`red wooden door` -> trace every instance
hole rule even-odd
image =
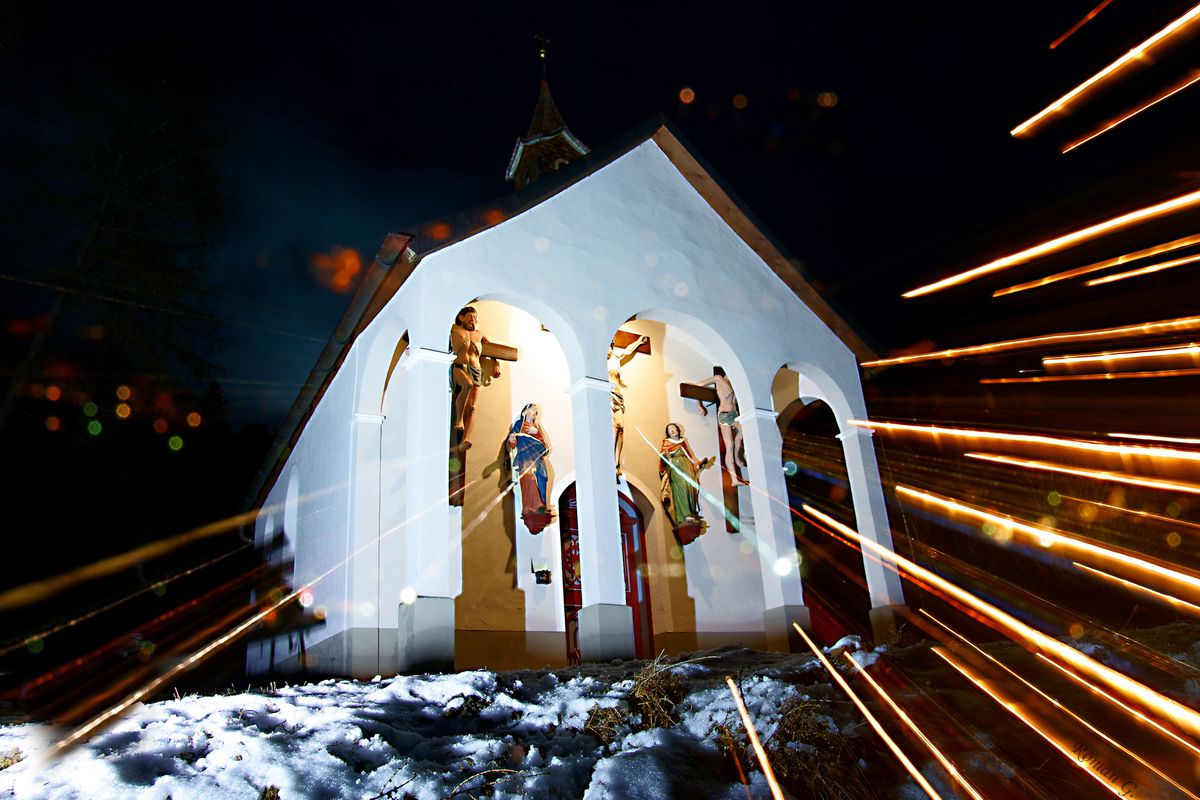
[[[618,492],[626,604],[632,608],[633,616],[635,655],[639,658],[648,658],[653,656],[653,628],[650,603],[644,525],[639,511],[631,499]],[[579,562],[578,517],[575,488],[574,484],[565,490],[560,501],[560,507],[564,600],[567,634],[568,657],[574,664],[578,662],[577,616],[582,604],[582,586]]]

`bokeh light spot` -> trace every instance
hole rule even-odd
[[[122,401],[127,401],[131,396],[131,390],[128,386],[122,385],[117,388],[116,393],[117,398]]]
[[[161,597],[165,595],[167,590],[165,583],[159,582],[152,586],[152,591],[155,596]]]
[[[1056,507],[1062,502],[1062,498],[1059,492],[1052,490],[1047,495],[1047,501],[1049,505]]]
[[[1177,518],[1181,515],[1182,511],[1180,503],[1176,502],[1171,502],[1166,509],[1167,515],[1173,518]]]
[[[200,426],[202,422],[202,416],[197,412],[194,411],[187,414],[186,421],[189,427],[195,428]]]
[[[129,405],[125,403],[121,403],[116,406],[115,412],[118,417],[122,419],[127,419],[131,414],[131,409]]]
[[[1166,535],[1166,542],[1171,548],[1177,547],[1181,544],[1182,538],[1179,533],[1172,531]]]
[[[545,237],[537,237],[534,241],[534,248],[540,252],[546,252],[550,246],[550,241]]]
[[[417,591],[412,586],[407,586],[401,589],[400,596],[401,602],[407,605],[414,604],[418,596]]]
[[[306,588],[301,590],[298,596],[298,601],[301,606],[305,608],[311,607],[314,601],[314,595],[311,589]]]
[[[773,567],[776,574],[781,577],[789,575],[793,568],[793,564],[792,560],[786,557],[781,557],[775,561]]]
[[[685,106],[689,106],[696,101],[696,93],[690,86],[686,86],[679,90],[679,102],[683,103]]]
[[[45,644],[44,640],[39,637],[34,637],[26,642],[26,647],[32,654],[39,654],[44,650]]]
[[[55,416],[50,416],[45,419],[45,426],[47,430],[54,432],[61,429],[61,420]]]
[[[798,465],[793,461],[789,460],[783,464],[783,471],[788,477],[798,474]]]
[[[735,109],[741,110],[747,107],[749,102],[747,96],[743,94],[736,94],[731,101]]]
[[[98,406],[93,402],[88,401],[83,407],[83,413],[89,417],[94,417],[98,412]]]
[[[177,452],[181,450],[183,446],[183,439],[178,435],[172,435],[168,441],[168,446],[172,451]]]
[[[153,424],[153,429],[156,433],[163,434],[168,430],[168,424],[166,420],[158,417]]]
[[[102,431],[102,425],[98,420],[93,420],[88,423],[87,428],[88,433],[94,436],[98,436]]]
[[[689,292],[689,288],[685,282],[679,282],[674,285],[673,291],[676,296],[681,298],[686,296]]]
[[[1082,636],[1084,632],[1084,629],[1082,625],[1078,623],[1072,623],[1069,627],[1069,633],[1071,637],[1078,638]]]
[[[799,102],[802,98],[802,94],[798,87],[789,87],[786,91],[786,97],[789,102],[794,103]]]
[[[838,103],[839,99],[837,94],[832,92],[821,92],[817,98],[817,104],[823,108],[830,108],[835,107]]]
[[[48,386],[45,391],[45,395],[46,399],[52,402],[58,401],[61,397],[61,390],[55,385]]]

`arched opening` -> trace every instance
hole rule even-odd
[[[474,310],[474,331],[457,330],[456,354],[462,354],[464,337],[470,333],[472,353],[460,359],[474,370],[452,365],[446,369],[459,392],[459,404],[451,406],[451,429],[446,431],[449,494],[458,506],[451,523],[461,528],[461,588],[454,600],[456,667],[521,668],[564,662],[562,582],[540,583],[538,573],[557,572],[557,520],[549,513],[540,527],[526,510],[553,506],[556,480],[573,469],[574,449],[568,361],[559,340],[533,314],[500,299],[480,299],[469,304]],[[463,403],[461,392],[474,389],[470,404]],[[456,403],[447,383],[447,403]]]
[[[782,368],[777,375],[773,391],[776,407],[781,409],[777,420],[783,439],[783,466],[788,492],[788,504],[793,510],[809,503],[852,527],[856,527],[849,477],[837,417],[827,401],[815,396],[820,390],[793,370]],[[809,608],[812,633],[818,643],[829,645],[847,634],[870,635],[870,599],[860,549],[807,524],[793,511],[792,520],[800,555],[805,605]]]

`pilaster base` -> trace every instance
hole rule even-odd
[[[412,604],[399,604],[399,613],[396,648],[396,667],[401,672],[409,673],[422,672],[452,672],[455,665],[455,603],[453,598],[433,597],[418,597]]]
[[[763,616],[767,650],[785,652],[806,652],[808,647],[792,627],[792,623],[798,623],[805,632],[811,635],[811,622],[809,609],[803,605],[786,605],[765,610]]]
[[[909,613],[908,606],[901,604],[895,604],[876,607],[870,610],[869,615],[875,645],[896,643],[899,637],[900,628]]]
[[[635,654],[632,610],[629,606],[610,604],[595,604],[582,608],[578,613],[578,639],[581,658],[585,661],[606,661],[618,658],[633,658]]]

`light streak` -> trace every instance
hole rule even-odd
[[[0,657],[21,648],[36,640],[45,638],[75,626],[141,595],[154,591],[157,587],[166,585],[196,572],[234,555],[248,548],[250,544],[243,544],[233,550],[208,561],[149,584],[140,589],[81,615],[26,637],[6,646],[0,647]]]
[[[1108,437],[1164,442],[1200,446],[1200,439],[1163,436],[1146,434],[1124,433],[1107,433]]]
[[[969,452],[964,455],[970,458],[1016,466],[1023,468],[1046,471],[1154,489],[1183,492],[1191,494],[1200,494],[1200,486],[1191,483],[1135,477],[1128,474],[1074,467],[1047,462],[1023,459],[985,453]]]
[[[1156,217],[1190,208],[1200,203],[1200,189],[1159,203],[1132,211],[1057,237],[977,267],[903,293],[904,298],[918,297],[972,281],[980,277],[1015,266],[1070,247],[1106,234]]]
[[[941,796],[937,793],[911,761],[903,752],[857,695],[815,644],[798,624],[793,623],[793,627],[803,639],[830,675],[858,708],[878,735],[901,762],[913,778],[930,797],[941,800]]]
[[[1054,50],[1067,39],[1081,28],[1088,22],[1100,13],[1113,0],[1101,0],[1101,2],[1087,14],[1082,18],[1071,26],[1068,30],[1050,44],[1049,49]]]
[[[1091,264],[1057,273],[1043,278],[994,291],[993,298],[1043,286],[1120,265],[1147,257],[1177,250],[1200,242],[1200,234],[1194,234],[1137,251]]]
[[[941,351],[860,362],[862,367],[884,366],[989,354],[1045,345],[1054,345],[1098,339],[1121,338],[1129,336],[1152,335],[1200,330],[1200,315],[1118,327],[1036,336],[985,344],[946,349]]]
[[[1084,286],[1091,287],[1154,273],[1180,266],[1200,261],[1200,254],[1148,265],[1137,269],[1086,281]]]
[[[1043,365],[1065,365],[1099,363],[1145,358],[1162,358],[1178,356],[1195,356],[1200,355],[1200,345],[1193,343],[1165,347],[1130,350],[1110,351],[1097,353],[1056,356],[1042,358]]]
[[[1157,721],[1118,698],[1096,686],[1089,681],[1039,653],[1035,655],[1044,662],[1055,668],[1072,680],[1097,696],[1116,706],[1200,756],[1200,747],[1167,728]]]
[[[746,730],[754,750],[763,769],[763,773],[771,790],[772,797],[776,800],[783,800],[783,795],[766,756],[746,707],[734,681],[731,677],[726,676],[725,680],[734,699],[743,725]]]
[[[849,423],[856,426],[888,431],[899,431],[924,434],[937,438],[941,436],[998,441],[1009,443],[1032,444],[1066,449],[1117,455],[1124,457],[1137,456],[1200,462],[1200,452],[1153,446],[1120,444],[1083,440],[1079,440],[1035,434],[1023,434],[994,431],[945,427],[934,425],[920,425],[850,419]]]
[[[205,645],[158,676],[128,695],[122,700],[76,728],[68,735],[51,746],[44,755],[48,759],[88,736],[119,716],[146,697],[168,683],[180,674],[190,669],[227,644],[237,639],[255,625],[320,582],[369,549],[377,546],[382,539],[394,534],[429,511],[446,502],[448,498],[442,497],[427,507],[358,548],[342,560],[274,603],[269,605],[221,636]]]
[[[1196,795],[1177,783],[1169,776],[1074,712],[972,642],[959,632],[924,609],[919,609],[921,613],[956,637],[964,644],[1025,685],[1055,707],[1128,756],[1154,772],[1190,797],[1196,798]],[[1115,703],[1124,710],[1149,723],[1157,729],[1169,734],[1167,730],[1135,710],[1084,682],[1084,685]],[[1073,674],[1041,654],[1036,654],[1040,659],[1073,677]],[[1172,735],[1176,739],[1186,744],[1184,740]]]
[[[969,795],[977,800],[985,800],[966,778],[961,774],[957,768],[942,752],[920,729],[909,716],[858,662],[847,652],[843,652],[844,657],[854,666],[860,676],[868,682],[878,695],[882,699],[889,705],[897,716],[920,740],[925,746],[943,766],[953,779],[957,781]]]
[[[1113,785],[1103,776],[1087,767],[1084,762],[1078,759],[1066,745],[1042,729],[1022,711],[1017,704],[1001,696],[991,688],[985,680],[965,665],[953,658],[941,648],[935,646],[930,649],[945,661],[979,689],[994,700],[1061,753],[1072,764],[1119,797],[1127,796],[1117,786]]]
[[[1049,375],[1014,378],[1000,378],[980,379],[979,384],[1010,384],[1063,382],[1154,378],[1200,376],[1200,368],[1190,368],[1188,369],[1177,369],[1119,372],[1054,375]]]
[[[1089,500],[1064,494],[1063,498],[1080,503],[1089,504],[1120,512],[1164,522],[1174,526],[1186,527],[1200,530],[1200,524],[1180,520],[1170,517],[1101,502],[1093,500]]]
[[[1091,133],[1064,146],[1060,152],[1065,154],[1087,142],[1111,130],[1129,119],[1176,94],[1200,80],[1200,71],[1195,71],[1184,81],[1164,91],[1137,107],[1123,115],[1105,124]]]
[[[1133,556],[1066,535],[1063,531],[1053,528],[1029,525],[1005,515],[995,513],[942,496],[898,484],[896,494],[935,506],[953,514],[959,514],[979,520],[990,522],[1034,540],[1054,544],[1071,551],[1081,552],[1105,561],[1115,561],[1136,572],[1150,575],[1176,583],[1181,583],[1200,594],[1200,578]]]
[[[1030,118],[1010,131],[1011,136],[1018,137],[1030,133],[1052,114],[1063,111],[1068,104],[1101,82],[1116,75],[1132,64],[1144,61],[1148,58],[1148,51],[1162,44],[1184,31],[1200,16],[1200,4],[1187,12],[1113,62]]]
[[[1120,584],[1125,588],[1136,593],[1148,595],[1152,598],[1169,604],[1177,609],[1200,615],[1200,606],[1170,595],[1163,593],[1101,570],[1076,562],[1072,562],[1074,566],[1092,573],[1106,580]]]
[[[1052,654],[1060,661],[1071,666],[1121,694],[1136,699],[1138,703],[1168,719],[1176,726],[1193,736],[1200,734],[1200,714],[1193,710],[1108,667],[1079,651],[1035,629],[1002,610],[914,562],[871,540],[809,505],[803,504],[804,511],[856,541],[865,549],[869,549],[885,560],[990,620],[1000,630],[1032,652],[1039,651]]]

